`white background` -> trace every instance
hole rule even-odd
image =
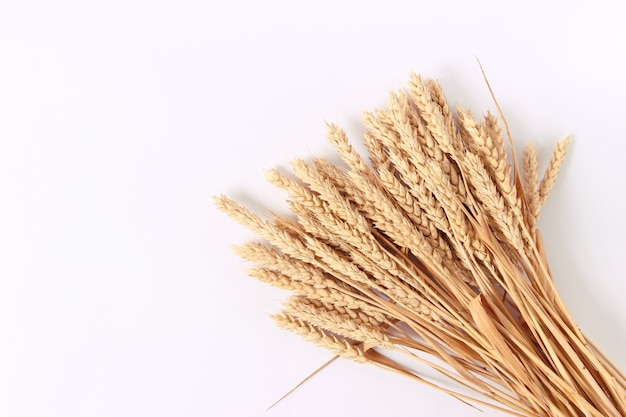
[[[452,104],[461,104],[479,114],[494,108],[473,55],[480,57],[520,147],[530,140],[536,144],[544,167],[555,142],[572,133],[572,150],[540,221],[558,288],[579,325],[620,367],[626,369],[626,346],[624,175],[626,92],[626,9],[615,2],[549,2],[429,1],[397,2],[183,1],[31,2],[3,2],[0,8],[0,416],[486,416],[449,397],[376,368],[337,361],[272,410],[265,408],[329,358],[329,354],[276,327],[270,319],[286,295],[244,276],[245,264],[232,255],[227,245],[245,242],[254,236],[212,208],[211,195],[222,192],[243,200],[262,213],[285,210],[283,194],[264,183],[262,171],[298,156],[332,156],[331,146],[324,141],[324,120],[340,122],[358,142],[360,111],[384,106],[389,91],[403,87],[411,70],[440,80]]]

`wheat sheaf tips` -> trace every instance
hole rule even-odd
[[[251,264],[249,276],[293,293],[274,319],[278,325],[334,352],[337,356],[395,371],[477,408],[490,407],[515,416],[575,416],[610,417],[626,416],[626,377],[579,329],[558,295],[536,222],[555,182],[570,142],[569,137],[557,143],[545,172],[539,173],[537,154],[530,144],[518,156],[501,110],[477,118],[461,106],[451,111],[439,83],[412,73],[406,89],[390,94],[387,107],[364,113],[364,142],[368,155],[358,154],[341,127],[329,123],[327,137],[343,161],[341,167],[322,159],[291,161],[292,172],[266,171],[267,180],[285,191],[291,215],[263,218],[226,196],[214,197],[217,207],[263,240],[233,247],[236,253]],[[411,364],[426,364],[450,381],[444,387],[413,372]]]

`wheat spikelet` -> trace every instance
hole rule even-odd
[[[531,230],[535,227],[540,212],[540,208],[538,174],[538,163],[537,154],[533,146],[529,143],[524,150],[523,161],[526,202],[528,210],[528,219]]]
[[[386,148],[391,162],[399,171],[404,181],[409,184],[409,189],[416,193],[415,198],[419,201],[426,201],[422,207],[431,214],[430,219],[438,224],[441,230],[448,235],[455,234],[461,241],[466,241],[469,236],[467,223],[462,208],[462,201],[458,194],[452,186],[450,178],[446,175],[440,164],[428,158],[420,144],[409,140],[402,141],[402,134],[409,134],[404,130],[395,134],[386,133],[386,129],[393,129],[385,126],[375,120],[368,118],[367,127],[381,133],[379,139]],[[400,148],[399,143],[411,143],[410,149]],[[435,203],[430,199],[435,199],[440,203]],[[430,205],[426,202],[431,200]]]
[[[565,158],[565,156],[571,140],[568,136],[567,138],[557,144],[557,145],[539,186],[539,207],[543,206],[556,180],[558,174]]]
[[[358,315],[351,317],[349,313],[344,309],[337,308],[331,304],[326,304],[302,297],[291,297],[285,305],[286,312],[292,316],[337,335],[357,341],[372,347],[380,347],[392,350],[395,346],[390,343],[388,338],[384,333],[374,326],[370,325],[369,320],[365,322]],[[382,327],[380,322],[377,326]]]
[[[444,172],[449,179],[454,191],[458,194],[458,197],[463,203],[465,199],[465,189],[462,185],[462,181],[456,165],[442,149],[434,139],[419,114],[416,108],[410,101],[409,97],[401,91],[397,93],[391,93],[388,104],[389,110],[389,121],[392,122],[392,127],[399,133],[401,133],[402,147],[410,153],[413,146],[413,141],[417,141],[430,159],[439,162]],[[446,134],[452,137],[457,149],[461,147],[456,130],[447,126]],[[447,125],[451,118],[449,112],[445,116]]]
[[[440,228],[446,228],[447,219],[442,210],[438,211],[433,201],[428,201],[429,197],[432,200],[432,194],[429,194],[424,186],[409,187],[401,181],[402,174],[399,173],[386,155],[383,142],[374,140],[371,136],[366,134],[365,143],[370,153],[377,161],[374,165],[379,178],[382,185],[411,220],[439,253],[442,258],[452,259],[452,252],[449,243],[436,227],[436,222],[440,222]],[[409,181],[420,182],[419,178],[411,175],[412,171],[408,171],[405,165],[404,175]]]
[[[393,370],[458,398],[518,416],[566,417],[575,416],[626,416],[626,378],[578,329],[556,291],[536,225],[540,210],[554,184],[569,144],[569,138],[559,143],[540,182],[537,173],[538,159],[531,144],[522,154],[523,179],[514,149],[509,160],[498,118],[488,112],[481,122],[459,107],[454,117],[438,82],[412,74],[407,92],[391,93],[387,108],[364,113],[365,141],[370,161],[356,152],[343,128],[329,123],[327,137],[345,163],[345,169],[321,159],[292,161],[296,180],[271,169],[266,174],[268,181],[287,192],[293,217],[271,215],[267,221],[225,196],[215,197],[216,206],[268,242],[235,246],[236,254],[256,265],[247,272],[259,280],[296,294],[285,304],[285,312],[273,316],[278,324],[343,357]],[[389,350],[426,365],[454,383],[473,391],[472,396],[435,384],[389,356]]]
[[[459,150],[461,147],[460,140],[458,136],[458,128],[449,107],[442,88],[439,82],[428,78],[425,83],[429,91],[432,100],[437,106],[443,117],[448,134],[453,138],[453,142]]]
[[[306,284],[300,281],[295,280],[293,276],[288,275],[268,269],[260,268],[250,268],[246,270],[248,275],[260,281],[281,289],[293,292],[293,293],[320,300],[326,303],[348,308],[357,309],[361,306],[357,300],[350,296],[337,291],[330,290],[327,288],[317,288],[311,285]]]
[[[366,357],[363,347],[358,344],[340,336],[336,336],[329,332],[292,316],[286,313],[282,313],[274,316],[273,317],[277,324],[281,327],[299,334],[307,340],[316,344],[319,346],[330,350],[339,356],[349,359],[364,363],[369,361]]]
[[[382,139],[385,136],[378,136],[381,147],[386,146],[386,152],[384,159],[388,160],[393,170],[392,175],[397,177],[404,185],[409,194],[413,197],[413,200],[425,214],[430,222],[434,225],[436,229],[445,235],[451,233],[450,225],[441,205],[435,198],[431,191],[427,188],[423,180],[409,161],[407,156],[398,149],[386,145],[393,144],[393,141],[388,141],[386,137]],[[369,129],[375,124],[375,120],[367,120],[366,125]],[[367,144],[370,136],[366,135],[365,139]],[[367,148],[373,148],[372,144]]]
[[[521,250],[523,246],[523,238],[519,228],[519,224],[513,215],[511,208],[506,206],[504,199],[478,156],[468,151],[465,156],[465,165],[468,175],[468,182],[471,186],[477,199],[482,205],[482,210],[493,220],[499,231],[505,235],[505,239],[517,250]]]
[[[471,113],[458,108],[457,113],[462,136],[469,152],[470,158],[465,157],[464,161],[469,163],[466,170],[474,172],[474,176],[482,177],[479,181],[486,185],[487,182],[492,182],[495,189],[489,192],[494,195],[499,193],[506,204],[508,212],[506,216],[513,217],[515,223],[522,222],[522,205],[513,182],[503,149],[496,145],[487,128],[488,124],[481,125],[472,117]],[[476,160],[475,155],[480,161]]]
[[[235,253],[242,258],[256,264],[265,269],[284,274],[289,276],[291,280],[297,283],[301,283],[317,289],[347,290],[348,287],[342,282],[327,274],[321,269],[313,265],[294,258],[288,255],[281,253],[277,250],[257,242],[239,246],[232,246]]]
[[[504,166],[508,165],[506,154],[505,143],[502,131],[497,117],[488,111],[484,117],[484,122],[482,126],[485,133],[490,138],[493,145],[492,153]]]
[[[460,150],[460,145],[455,135],[450,134],[446,129],[445,117],[441,112],[440,108],[432,99],[428,85],[424,81],[421,76],[415,74],[411,74],[409,85],[409,92],[427,126],[433,137],[443,151],[454,156],[455,150]]]

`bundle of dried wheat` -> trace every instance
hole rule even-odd
[[[480,122],[460,107],[453,116],[438,82],[411,75],[408,92],[392,93],[387,109],[365,114],[365,144],[370,154],[367,163],[348,142],[345,132],[335,125],[328,125],[328,137],[349,169],[340,168],[324,160],[292,162],[297,181],[270,169],[267,180],[288,192],[293,217],[276,217],[264,220],[225,196],[215,198],[218,207],[270,243],[252,243],[235,248],[240,256],[257,264],[250,272],[253,277],[297,294],[286,302],[285,311],[275,316],[276,323],[343,356],[391,369],[438,388],[462,400],[491,406],[517,416],[626,416],[626,377],[576,328],[553,283],[537,225],[538,215],[553,185],[570,140],[559,142],[543,177],[539,182],[536,153],[531,145],[525,149],[521,168],[513,150],[513,161],[508,161],[504,137],[497,118],[489,113]],[[430,367],[478,395],[467,395],[426,380],[389,355],[392,350]]]

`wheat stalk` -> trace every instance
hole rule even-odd
[[[392,370],[439,389],[463,401],[488,406],[519,416],[626,416],[626,378],[577,328],[554,287],[536,222],[564,160],[569,138],[558,144],[542,180],[538,180],[536,151],[529,145],[523,153],[522,173],[513,148],[513,159],[508,161],[504,137],[497,117],[488,112],[482,120],[475,120],[470,112],[457,108],[456,117],[450,110],[439,83],[412,74],[407,92],[391,93],[387,109],[364,114],[369,162],[355,151],[342,128],[329,123],[327,136],[348,168],[340,168],[325,160],[294,160],[292,165],[296,180],[271,169],[266,175],[269,181],[287,192],[294,217],[271,216],[267,221],[225,196],[215,197],[216,206],[267,241],[234,247],[239,256],[257,265],[248,272],[257,279],[296,294],[286,302],[285,311],[274,317],[278,324],[346,358]],[[393,360],[388,352],[402,353],[409,360],[428,365],[451,381],[474,392],[471,396],[422,378],[411,371],[411,366]]]

